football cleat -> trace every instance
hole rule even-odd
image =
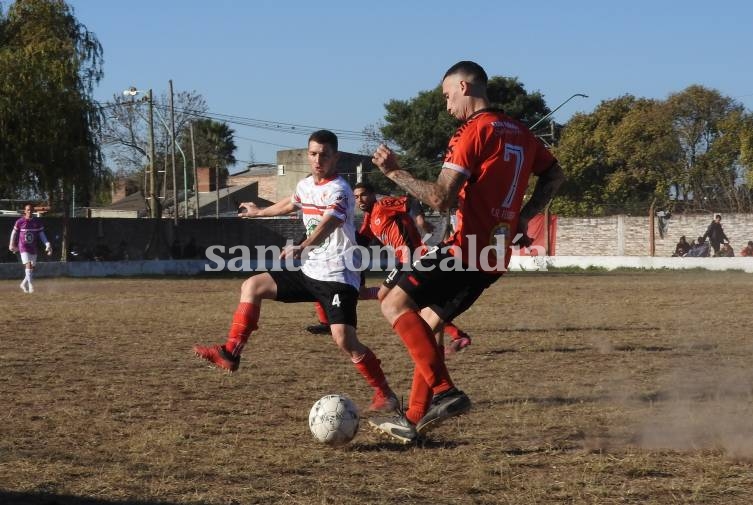
[[[240,356],[235,356],[226,351],[222,345],[217,344],[209,346],[204,346],[196,344],[193,348],[194,353],[199,357],[210,362],[217,367],[221,368],[230,372],[234,372],[239,368]]]
[[[439,394],[434,397],[427,412],[421,419],[416,426],[416,431],[421,435],[434,428],[442,422],[447,419],[465,414],[469,412],[471,408],[471,402],[468,396],[458,389],[453,387],[447,391]]]
[[[319,323],[319,324],[307,326],[306,329],[309,332],[313,334],[330,334],[330,329],[329,324],[323,323]]]
[[[369,419],[369,424],[379,432],[387,435],[397,440],[403,444],[407,444],[412,443],[418,439],[418,432],[414,426],[405,416],[401,411],[396,414],[388,416],[374,417]]]
[[[467,347],[471,345],[471,340],[470,336],[465,333],[461,331],[460,333],[460,337],[456,339],[453,339],[445,349],[445,354],[446,356],[460,352],[464,351]]]

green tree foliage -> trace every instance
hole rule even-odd
[[[683,167],[677,184],[689,198],[689,206],[695,210],[751,211],[750,196],[741,183],[744,169],[741,165],[746,123],[746,119],[743,106],[732,99],[721,95],[718,91],[694,84],[681,92],[670,95],[667,101],[667,107],[683,152]]]
[[[726,211],[750,211],[749,187],[744,185],[746,170],[746,148],[751,142],[750,119],[739,104],[715,91],[698,86],[692,86],[664,101],[644,99],[628,95],[602,102],[593,113],[575,115],[564,128],[554,152],[567,174],[568,179],[552,207],[553,211],[566,215],[599,215],[621,213],[646,213],[653,201],[659,206],[677,211],[713,210]]]
[[[219,167],[221,179],[227,177],[228,173],[227,167],[235,163],[236,159],[234,155],[236,149],[236,145],[233,138],[234,132],[227,124],[209,119],[201,119],[194,122],[194,140],[197,166]],[[190,143],[183,147],[185,152],[190,152]],[[188,140],[188,136],[183,137]]]
[[[0,146],[0,193],[7,196],[34,195],[48,198],[52,203],[69,200],[75,184],[78,203],[87,205],[106,179],[96,138],[100,118],[92,96],[93,86],[101,79],[102,48],[95,36],[75,18],[72,8],[62,0],[18,0],[9,7],[7,14],[0,13]]]

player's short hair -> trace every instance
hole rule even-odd
[[[338,139],[336,135],[332,132],[328,130],[317,130],[311,134],[308,140],[309,144],[312,140],[313,141],[323,145],[329,145],[336,153],[338,150]]]
[[[715,217],[715,219],[720,219],[721,221],[722,217],[721,214],[716,214]]]
[[[472,82],[486,86],[488,82],[488,77],[484,69],[478,64],[472,61],[468,61],[464,60],[457,63],[450,67],[446,72],[442,80],[443,80],[452,75],[461,74],[467,77]]]
[[[373,185],[367,182],[359,182],[354,186],[354,190],[360,188],[371,194],[375,193],[375,189]]]

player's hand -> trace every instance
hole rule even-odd
[[[513,245],[518,245],[524,248],[530,248],[533,243],[533,239],[524,233],[518,233],[516,237],[518,239],[513,241]]]
[[[379,168],[382,173],[387,174],[399,168],[395,154],[384,144],[380,144],[372,158],[372,162]]]
[[[53,252],[51,244],[47,243],[49,244],[46,244],[46,248],[45,249],[46,253],[48,256],[52,255],[52,251]]]
[[[244,218],[249,218],[258,216],[261,211],[259,207],[252,202],[245,202],[240,204],[238,211],[238,216]]]
[[[287,258],[300,259],[302,255],[303,249],[300,245],[294,245],[290,244],[285,246],[282,250],[280,257],[281,260]]]
[[[516,235],[517,240],[513,240],[513,244],[526,248],[530,247],[533,243],[533,239],[527,235],[528,224],[528,220],[521,217],[519,219]]]

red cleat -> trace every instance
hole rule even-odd
[[[218,344],[208,346],[204,346],[196,344],[193,348],[194,353],[199,357],[210,362],[217,367],[221,368],[230,372],[234,372],[239,368],[240,356],[235,356],[227,352],[223,346]]]

